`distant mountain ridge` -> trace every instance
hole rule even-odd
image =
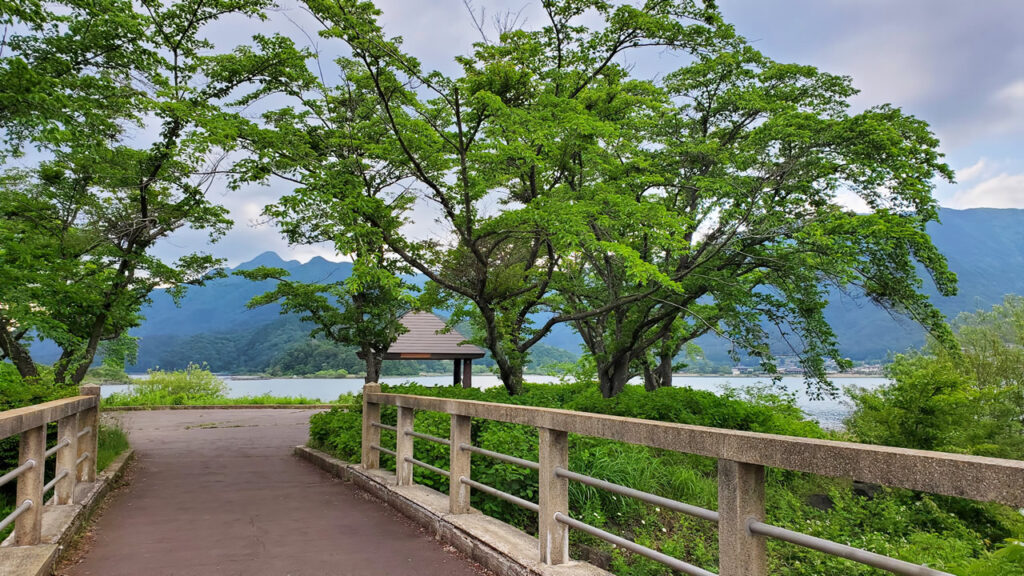
[[[278,320],[280,309],[276,304],[249,310],[245,304],[252,298],[274,288],[275,281],[255,282],[229,274],[234,271],[252,269],[263,266],[283,269],[289,272],[291,279],[309,283],[327,283],[347,279],[351,274],[352,266],[351,262],[332,262],[320,257],[315,257],[305,264],[295,260],[285,261],[275,252],[264,252],[252,260],[228,271],[228,277],[214,280],[205,286],[189,289],[179,307],[164,291],[154,293],[151,304],[144,308],[142,312],[146,319],[141,326],[132,331],[133,335],[141,337],[186,335],[244,329]]]
[[[228,339],[252,342],[248,345],[239,344],[238,355],[253,355],[247,366],[259,365],[261,357],[282,353],[308,334],[310,326],[279,315],[279,307],[272,305],[248,311],[245,305],[252,297],[271,289],[273,281],[255,282],[231,275],[188,291],[178,308],[165,292],[154,293],[153,302],[142,311],[147,320],[131,334],[141,337],[138,370],[157,366],[170,347],[187,346],[191,350],[204,350],[203,343]],[[924,289],[948,317],[1000,303],[1006,293],[1024,293],[1024,209],[977,209],[963,210],[941,209],[941,223],[928,227],[934,243],[947,258],[951,269],[959,276],[960,293],[954,297],[938,298],[930,280],[924,280]],[[900,352],[924,343],[923,331],[908,320],[894,318],[868,301],[837,294],[825,313],[837,332],[843,354],[855,360],[881,361],[891,352]],[[265,252],[235,269],[249,269],[261,266],[279,267],[289,271],[294,279],[306,282],[331,282],[345,279],[351,274],[352,266],[350,262],[333,262],[317,256],[304,264],[294,260],[286,261],[273,252]],[[569,326],[561,325],[544,340],[545,344],[578,354],[580,339]],[[699,341],[711,361],[728,362],[726,343],[712,338]],[[275,331],[274,338],[260,332]],[[418,277],[413,280],[421,285],[425,279]]]

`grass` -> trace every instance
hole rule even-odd
[[[101,425],[99,428],[99,442],[97,460],[97,471],[104,471],[117,457],[130,448],[130,444],[126,434],[119,426]]]

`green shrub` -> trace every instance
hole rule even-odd
[[[147,379],[135,381],[127,392],[113,394],[104,401],[110,405],[183,405],[191,403],[209,403],[226,398],[227,385],[210,371],[191,363],[185,370],[167,371],[150,370]]]
[[[870,499],[854,494],[849,483],[774,469],[768,471],[768,520],[777,525],[965,575],[979,573],[1020,575],[1016,546],[990,544],[1020,533],[1024,518],[1011,508],[895,490],[883,490]],[[830,436],[814,423],[804,420],[793,399],[766,390],[728,391],[723,396],[682,388],[669,388],[650,393],[631,386],[616,398],[603,400],[593,384],[571,383],[558,385],[527,384],[522,395],[511,397],[502,389],[429,388],[417,385],[383,386],[386,392],[560,408],[754,431],[814,437]],[[570,468],[609,481],[711,509],[717,508],[717,470],[713,459],[570,434]],[[570,482],[570,511],[574,517],[716,572],[718,531],[712,524],[579,484]],[[311,417],[310,445],[352,462],[359,462],[361,447],[361,396],[355,396],[350,412],[337,409]],[[771,572],[793,576],[849,575],[880,576],[881,572],[847,561],[775,541],[770,546]],[[471,438],[476,446],[530,460],[537,461],[537,431],[531,427],[474,418]],[[472,477],[482,483],[531,501],[537,501],[537,472],[477,455],[472,458]],[[624,576],[667,575],[672,573],[660,564],[610,546],[584,534],[571,531],[571,545],[602,548],[611,554],[613,572]],[[504,501],[473,490],[474,508],[535,534],[536,515]],[[443,469],[448,469],[448,447],[418,439],[414,443],[415,458]],[[449,436],[448,415],[418,411],[414,422],[415,430],[440,437]],[[449,481],[429,471],[414,468],[415,482],[447,492]],[[819,510],[806,503],[811,494],[826,494],[834,504],[831,510]],[[382,407],[382,422],[394,425],[397,412],[393,407]],[[394,446],[394,434],[383,430],[381,445]],[[381,467],[394,468],[393,457],[382,455]]]

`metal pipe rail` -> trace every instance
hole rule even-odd
[[[844,558],[896,574],[910,576],[954,576],[948,573],[860,549],[756,521],[752,521],[747,524],[750,532],[756,534],[780,540],[827,554]]]
[[[15,510],[0,522],[0,531],[14,525],[14,546],[31,546],[41,543],[45,495],[54,490],[53,504],[60,505],[74,504],[77,482],[95,482],[96,474],[95,456],[97,452],[100,387],[87,385],[80,388],[81,395],[0,412],[0,439],[19,437],[18,466],[0,477],[0,487],[16,481]],[[52,422],[57,422],[57,443],[47,449],[47,427]],[[56,461],[54,477],[46,483],[45,461],[55,455]]]
[[[422,433],[411,430],[406,430],[406,435],[426,440],[444,445],[450,446],[450,441],[446,439],[437,437]]]
[[[583,484],[603,489],[612,493],[640,500],[658,506],[712,522],[718,523],[719,519],[718,512],[695,506],[646,492],[637,490],[596,478],[580,474],[561,468],[555,468],[554,472],[556,476],[579,482]]]
[[[61,480],[67,477],[71,473],[65,469],[59,472],[51,481],[44,485],[43,490],[44,494],[48,492],[55,487],[56,484]]]
[[[65,438],[59,442],[45,452],[45,457],[48,458],[56,453],[60,449],[64,447],[70,446],[71,442],[70,438]]]
[[[375,444],[370,447],[379,452],[390,455],[397,458],[397,452],[383,447]]]
[[[477,490],[538,513],[540,559],[552,565],[568,563],[568,530],[580,530],[689,574],[708,576],[712,573],[569,517],[569,482],[574,481],[718,524],[720,576],[767,576],[766,543],[770,537],[898,574],[914,576],[948,576],[943,572],[770,525],[765,523],[765,470],[770,467],[1020,507],[1024,507],[1024,461],[1018,461],[703,427],[565,410],[474,401],[381,393],[378,384],[364,386],[363,467],[378,468],[380,451],[395,455],[400,465],[396,473],[399,485],[412,484],[413,438],[426,436],[411,431],[416,410],[448,413],[451,419],[449,476],[452,480],[448,506],[452,514],[470,513],[470,490]],[[569,434],[593,437],[713,458],[718,464],[718,511],[701,508],[568,470]],[[471,445],[471,421],[475,418],[532,426],[539,430],[538,463]],[[470,479],[472,453],[538,471],[539,503],[534,503]],[[383,405],[398,407],[398,438],[395,452],[380,449],[378,423]]]
[[[582,522],[559,512],[553,516],[556,521],[569,527],[588,534],[663,564],[676,571],[693,576],[718,576],[713,573],[698,567],[621,537]]]
[[[540,509],[538,504],[526,500],[484,484],[472,480],[463,476],[458,479],[460,483],[475,489],[507,501],[538,514]]]
[[[0,521],[0,531],[5,530],[10,524],[14,522],[25,512],[32,508],[34,504],[31,500],[26,500],[18,507],[10,513],[7,517]]]
[[[433,472],[447,478],[450,478],[450,473],[447,471],[433,466],[424,462],[415,459],[411,457],[405,457],[404,461],[414,465],[425,469]]]
[[[483,455],[495,459],[523,467],[534,470],[540,470],[539,463],[504,454],[476,447],[466,443],[460,443],[459,449]]]
[[[394,426],[384,424],[377,422],[372,422],[370,425],[376,428],[393,431],[393,432],[397,432],[397,428]]]
[[[32,469],[36,466],[35,460],[29,459],[29,460],[0,477],[0,488],[11,481],[17,479],[25,472]]]

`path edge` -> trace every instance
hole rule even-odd
[[[427,530],[435,539],[453,547],[476,563],[495,573],[505,576],[615,576],[587,562],[575,561],[555,567],[539,562],[539,540],[516,528],[474,510],[469,514],[449,514],[448,509],[449,496],[421,485],[398,487],[394,473],[384,470],[366,470],[307,446],[295,446],[294,455],[343,480],[351,482]]]

